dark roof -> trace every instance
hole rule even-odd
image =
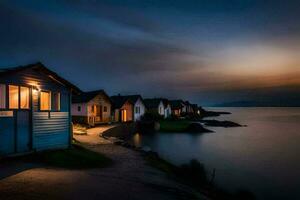
[[[43,73],[48,76],[48,77],[54,81],[71,89],[75,92],[77,93],[81,93],[82,92],[79,88],[68,81],[60,76],[56,73],[52,71],[43,65],[43,64],[39,62],[37,63],[31,64],[23,66],[14,67],[10,68],[0,69],[0,76],[4,76],[9,74],[28,69],[32,69]]]
[[[144,99],[145,106],[149,109],[158,108],[159,105],[162,100],[163,99],[158,98],[154,98],[152,99]]]
[[[125,96],[117,95],[115,96],[111,96],[110,98],[112,102],[115,109],[121,108],[127,101],[131,103],[132,104],[133,104],[131,100],[127,97]]]
[[[188,101],[184,101],[184,104],[188,106],[191,106],[191,103]]]
[[[181,109],[183,106],[182,107],[183,101],[181,100],[171,100],[169,101],[172,109]]]
[[[143,103],[143,99],[141,95],[126,95],[122,97],[129,99],[132,103],[136,103],[138,100],[139,98]]]
[[[165,98],[161,98],[162,101],[165,107],[169,106],[167,105],[170,104],[169,100]]]
[[[88,102],[94,98],[98,95],[100,94],[104,95],[112,104],[110,97],[106,94],[104,90],[97,90],[95,91],[83,92],[79,95],[74,95],[72,99],[72,103],[84,103]]]

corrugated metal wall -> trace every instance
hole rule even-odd
[[[68,146],[69,142],[69,113],[67,112],[34,112],[33,115],[33,148],[37,150],[41,150],[53,148],[63,148]]]

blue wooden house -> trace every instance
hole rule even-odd
[[[4,156],[14,154],[21,154],[33,151],[39,151],[49,149],[65,148],[69,147],[71,140],[71,103],[72,93],[81,91],[75,86],[52,71],[48,69],[41,63],[37,63],[29,65],[6,69],[0,69],[0,156]]]

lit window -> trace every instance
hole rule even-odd
[[[49,92],[41,92],[40,95],[40,110],[45,111],[50,110],[51,108],[51,93]]]
[[[29,109],[29,88],[25,87],[20,87],[20,108],[23,109]]]
[[[56,111],[60,111],[60,107],[61,95],[58,91],[57,93],[54,93],[53,96],[53,110]]]
[[[9,108],[12,109],[18,109],[19,107],[19,88],[18,86],[10,85],[9,86]]]
[[[6,85],[2,84],[0,84],[0,109],[5,109],[6,107]]]

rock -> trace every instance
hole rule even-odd
[[[214,132],[205,128],[199,123],[192,123],[187,127],[186,131],[192,133],[205,133]]]

